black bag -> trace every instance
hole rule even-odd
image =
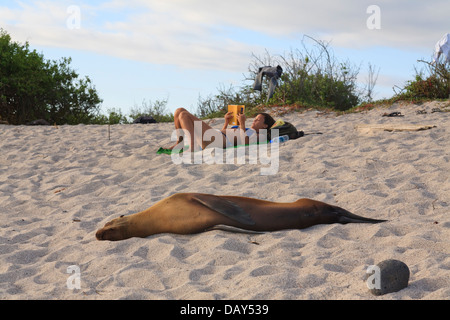
[[[270,139],[272,138],[272,130],[276,129],[280,130],[278,136],[288,135],[290,140],[291,139],[296,139],[303,136],[305,132],[301,131],[298,131],[296,127],[289,122],[285,121],[283,122],[285,123],[271,128],[269,131]]]
[[[149,124],[150,123],[157,123],[157,122],[153,117],[149,116],[141,116],[134,120],[133,123]]]

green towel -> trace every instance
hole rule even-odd
[[[181,153],[189,148],[188,146],[185,146],[184,149],[178,149],[174,150],[170,149],[166,149],[161,147],[157,150],[157,154],[169,154],[169,155],[173,153]]]
[[[170,149],[166,149],[161,147],[157,150],[157,154],[166,154],[170,155],[173,153],[181,153],[189,148],[189,146],[184,146],[184,149],[178,149],[174,150]],[[247,146],[252,145],[266,144],[270,142],[268,141],[263,141],[265,142],[260,142],[249,144],[242,145],[238,145],[231,147],[226,148],[224,149],[233,148],[243,147]]]

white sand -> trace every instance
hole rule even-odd
[[[450,299],[450,113],[430,113],[432,108],[449,104],[436,102],[418,106],[396,104],[387,109],[375,109],[369,112],[336,116],[332,114],[320,115],[316,110],[282,116],[307,133],[321,131],[323,135],[309,135],[281,145],[278,174],[270,176],[260,174],[264,164],[173,164],[170,156],[155,154],[159,146],[170,144],[171,124],[111,126],[111,141],[107,140],[107,126],[66,126],[52,127],[0,126],[0,299]],[[144,239],[135,238],[119,242],[97,241],[94,232],[112,218],[137,212],[176,192],[199,192],[253,197],[275,201],[291,201],[306,197],[334,204],[360,215],[390,221],[382,224],[319,225],[303,230],[292,230],[253,235],[214,231],[193,235],[160,234]],[[411,272],[409,286],[401,291],[378,297],[371,296],[364,280],[367,267],[386,259],[397,259],[407,263]],[[437,127],[425,131],[361,133],[354,125],[382,123],[432,125]],[[73,265],[80,267],[81,288],[72,290],[67,288],[67,268]],[[383,112],[400,111],[406,116],[399,118],[380,117]],[[219,118],[212,126],[220,128],[223,123]],[[415,114],[418,109],[427,109],[427,114]]]

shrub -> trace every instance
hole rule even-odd
[[[95,116],[90,120],[89,124],[102,124],[100,125],[109,124],[125,124],[129,123],[129,122],[126,116],[121,113],[123,112],[119,109],[117,110],[114,108],[107,110],[108,114],[107,116],[102,114],[99,114]]]
[[[134,108],[131,109],[129,117],[133,120],[139,117],[144,116],[149,116],[153,117],[156,121],[161,122],[173,122],[174,118],[173,114],[167,111],[167,107],[168,99],[162,100],[157,100],[154,102],[150,101],[146,103],[145,98],[142,103],[141,107],[135,105]]]
[[[71,58],[63,58],[59,61],[45,60],[42,54],[37,53],[36,50],[30,50],[28,42],[23,45],[12,41],[10,36],[4,30],[0,29],[0,117],[12,124],[23,124],[38,119],[44,119],[51,123],[62,124],[89,123],[98,111],[101,101],[89,78],[80,79],[77,73],[70,68]]]
[[[363,101],[371,101],[374,87],[376,82],[375,69],[369,64],[369,82],[364,91],[357,87],[357,77],[359,73],[359,67],[354,66],[348,61],[341,62],[334,57],[327,43],[308,37],[313,42],[313,46],[307,46],[303,43],[303,50],[295,49],[283,55],[271,55],[267,50],[263,56],[254,56],[248,68],[248,73],[243,81],[252,81],[252,85],[244,85],[239,88],[220,89],[217,95],[211,95],[204,99],[199,98],[197,115],[204,117],[225,113],[227,104],[244,104],[250,115],[255,107],[265,104],[267,96],[268,80],[263,81],[263,88],[261,92],[252,90],[253,83],[260,67],[280,65],[283,69],[283,73],[278,82],[278,86],[273,97],[269,100],[269,104],[294,105],[304,105],[329,108],[342,111],[353,108]]]
[[[419,71],[416,70],[415,80],[408,81],[405,86],[399,94],[397,94],[397,98],[410,99],[446,99],[450,98],[450,63],[448,62],[440,63],[442,62],[432,63],[418,59],[418,62],[425,63],[427,67],[425,71],[423,69]]]

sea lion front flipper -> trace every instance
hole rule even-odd
[[[255,222],[248,213],[247,213],[239,206],[235,203],[229,200],[217,196],[206,194],[197,194],[192,197],[192,199],[213,210],[228,217],[229,218],[246,225],[255,225]]]
[[[219,230],[237,233],[256,234],[264,234],[267,232],[261,231],[257,231],[245,229],[240,228],[226,225],[219,224],[205,230],[206,231]]]

